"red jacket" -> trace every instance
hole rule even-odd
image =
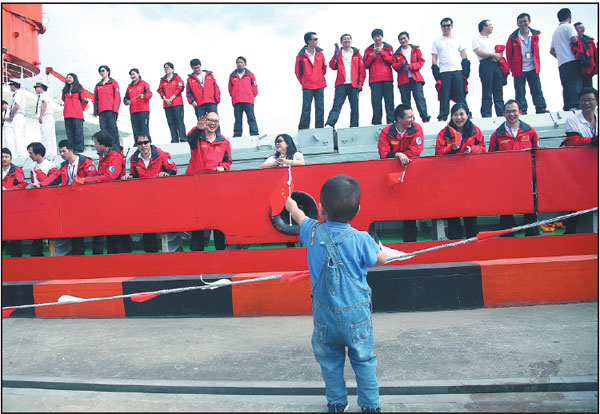
[[[488,152],[502,151],[516,151],[524,149],[539,148],[539,138],[536,130],[521,120],[516,138],[511,135],[507,130],[504,123],[491,135]]]
[[[212,72],[210,71],[202,70],[205,74],[204,85],[202,85],[194,73],[189,75],[186,84],[186,96],[189,103],[196,102],[198,106],[207,103],[211,103],[220,104],[220,91]]]
[[[354,88],[362,89],[366,76],[365,67],[358,49],[352,47],[353,53],[351,64],[351,83]],[[330,68],[337,71],[337,75],[335,85],[336,87],[345,83],[346,79],[345,67],[343,62],[342,53],[342,49],[339,49],[332,57],[329,63]]]
[[[506,59],[513,77],[518,77],[523,75],[522,67],[523,63],[522,61],[521,42],[519,38],[519,29],[516,29],[509,37],[506,46]],[[533,53],[536,74],[540,72],[539,40],[540,31],[536,30],[530,28],[531,35],[531,46]]]
[[[119,86],[116,80],[109,77],[109,79],[105,85],[101,81],[96,84],[94,92],[94,114],[96,115],[105,111],[111,111],[117,113],[119,109],[121,100]]]
[[[7,174],[2,180],[2,186],[8,190],[15,189],[23,189],[27,187],[28,183],[24,179],[24,175],[23,170],[19,167],[12,164],[11,165]]]
[[[221,135],[218,135],[212,143],[208,142],[203,131],[198,131],[195,126],[187,135],[191,153],[191,158],[185,174],[209,171],[215,171],[218,166],[222,166],[227,171],[229,170],[232,162],[230,142]]]
[[[162,99],[167,99],[174,95],[176,95],[172,102],[170,106],[182,106],[183,104],[182,93],[184,88],[184,84],[181,78],[175,73],[173,73],[173,77],[169,81],[166,76],[166,75],[160,79],[160,83],[157,91]],[[165,108],[169,107],[163,100],[163,107]]]
[[[299,52],[296,58],[295,69],[295,73],[298,80],[301,84],[303,89],[307,89],[314,90],[324,88],[328,85],[326,85],[325,75],[327,68],[325,58],[323,53],[323,49],[316,47],[315,50],[314,66],[310,59],[306,54],[306,45]]]
[[[133,82],[128,85],[124,100],[124,105],[130,105],[130,113],[143,112],[149,112],[149,100],[151,99],[152,95],[149,84],[143,80],[139,80],[135,85]]]
[[[409,45],[411,49],[411,63],[407,65],[408,70],[405,70],[404,62],[408,62],[400,46],[394,54],[395,61],[392,64],[392,68],[398,73],[397,78],[398,86],[409,83],[408,71],[409,69],[412,73],[412,77],[415,82],[425,83],[423,76],[420,74],[420,70],[423,66],[425,61],[420,50],[419,46]]]
[[[64,103],[64,108],[63,112],[64,118],[74,118],[83,119],[83,111],[86,107],[88,103],[85,93],[83,89],[79,91],[74,93],[67,92],[62,94],[62,99]]]
[[[76,176],[81,177],[91,177],[96,175],[97,171],[95,166],[90,158],[80,154],[76,154],[79,158]],[[60,171],[61,177],[61,185],[68,185],[68,160],[61,163]]]
[[[363,58],[365,69],[369,69],[369,83],[385,81],[393,81],[392,69],[391,66],[396,59],[393,54],[393,50],[392,46],[383,41],[383,46],[380,52],[376,57],[374,56],[375,44],[370,45],[364,52],[364,60]]]
[[[498,63],[503,74],[504,78],[504,84],[506,84],[506,77],[508,76],[510,69],[509,65],[507,61],[504,57],[501,57],[498,61]],[[505,46],[503,45],[496,45],[495,48],[495,53],[501,54],[505,51]]]
[[[245,69],[244,75],[240,78],[235,70],[230,74],[228,90],[231,96],[233,105],[240,102],[254,104],[254,99],[258,93],[257,83],[254,74],[247,69]]]
[[[41,187],[45,187],[49,186],[58,185],[60,182],[60,171],[55,167],[53,167],[48,170],[47,174],[39,168],[34,171],[33,168],[30,172],[30,178],[32,183],[35,183],[34,177],[36,177]]]
[[[401,152],[410,157],[419,157],[423,149],[424,145],[423,140],[424,135],[421,126],[413,121],[413,126],[406,131],[404,137],[400,137],[394,122],[383,129],[379,137],[378,147],[379,153],[381,159],[390,158],[394,158],[397,152]]]
[[[582,35],[581,38],[583,48],[585,52],[589,59],[589,66],[582,65],[582,74],[591,75],[598,74],[598,50],[595,43],[594,44],[594,39],[586,35]]]
[[[148,167],[146,167],[143,160],[140,155],[140,151],[138,149],[131,157],[130,169],[131,175],[135,178],[156,177],[161,172],[166,172],[170,175],[176,175],[177,171],[177,167],[170,157],[170,154],[161,150],[153,145],[151,145],[151,159]]]
[[[85,178],[85,183],[112,181],[119,179],[125,174],[125,159],[122,152],[122,147],[118,146],[112,146],[106,154],[99,153],[100,157],[98,167],[98,171],[97,175]]]
[[[486,152],[484,137],[480,129],[468,121],[463,130],[463,136],[461,137],[460,133],[451,126],[449,125],[440,131],[437,137],[435,153],[437,155],[465,153],[467,146],[471,146],[471,153],[480,152]],[[458,150],[452,150],[452,144],[457,141],[460,142]]]

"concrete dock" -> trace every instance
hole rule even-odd
[[[31,319],[27,318],[7,318],[2,325],[2,411],[101,411],[318,412],[325,409],[324,385],[311,348],[312,318],[308,316],[292,317],[220,318]],[[593,412],[598,410],[598,302],[430,312],[373,313],[382,412],[448,411],[467,412],[495,411]],[[345,373],[349,389],[350,412],[359,412],[353,371],[347,362]]]

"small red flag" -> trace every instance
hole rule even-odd
[[[73,179],[73,181],[71,187],[72,189],[80,192],[83,190],[82,186],[83,186],[85,181],[84,178],[78,176],[74,176]]]
[[[14,308],[8,308],[6,309],[2,309],[2,317],[5,318],[11,315],[16,309]]]
[[[134,293],[130,298],[132,301],[140,303],[140,302],[144,302],[152,299],[160,295],[160,293]]]
[[[283,274],[281,278],[280,277],[280,282],[284,282],[286,281],[290,283],[296,283],[308,277],[310,277],[310,274],[308,270],[304,270],[306,271],[291,272]]]
[[[480,232],[475,236],[480,240],[482,240],[492,238],[503,235],[503,234],[507,234],[512,232],[512,229],[507,229],[505,230],[492,231],[484,232]]]
[[[291,183],[291,191],[288,185],[288,173],[279,180],[276,188],[271,194],[270,199],[270,203],[271,215],[274,216],[278,215],[284,209],[285,203],[289,195],[293,190],[293,183]]]
[[[401,173],[391,173],[387,174],[387,186],[389,187],[401,182],[403,174],[403,172],[399,172]]]

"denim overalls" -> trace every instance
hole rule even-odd
[[[347,391],[343,373],[345,360],[345,346],[348,347],[348,356],[355,373],[358,391],[358,404],[364,408],[379,408],[379,389],[376,377],[376,357],[372,351],[374,343],[371,315],[371,288],[361,286],[350,275],[340,256],[337,245],[356,234],[357,230],[350,227],[337,235],[333,240],[325,224],[317,224],[317,231],[327,251],[319,276],[311,292],[313,308],[314,329],[312,339],[312,345],[316,360],[321,365],[322,375],[326,385],[326,398],[330,404],[345,404],[347,400]]]

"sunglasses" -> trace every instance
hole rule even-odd
[[[150,144],[151,141],[147,140],[145,141],[139,141],[135,144],[138,145]]]
[[[317,41],[318,41],[318,38],[316,37],[314,38],[313,38],[310,40]]]
[[[101,69],[100,71],[99,69],[99,73],[102,73],[107,71],[105,69]]]
[[[452,26],[452,24],[442,24],[441,27],[446,28],[448,28]]]
[[[283,143],[285,141],[282,139],[278,139],[274,142],[277,144],[279,143]]]

